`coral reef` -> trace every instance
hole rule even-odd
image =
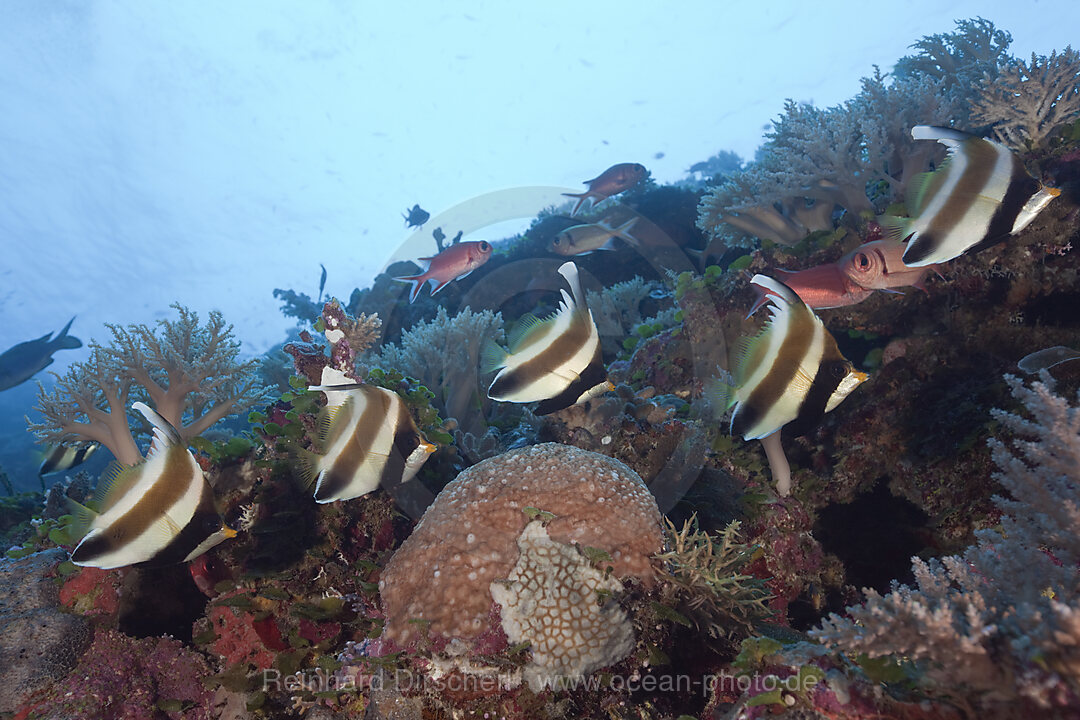
[[[70,676],[31,696],[20,711],[19,717],[29,720],[58,720],[77,717],[90,717],[108,720],[167,717],[177,720],[207,720],[210,716],[211,695],[202,682],[209,674],[209,666],[201,654],[184,647],[179,641],[169,638],[135,639],[111,630],[100,630]]]
[[[1002,715],[1028,706],[1058,711],[1080,702],[1080,610],[1075,603],[1080,596],[1080,507],[1076,488],[1080,487],[1080,407],[1053,393],[1054,383],[1046,373],[1028,389],[1015,378],[1006,378],[1014,396],[1023,403],[1031,419],[998,410],[994,416],[1019,438],[1010,442],[990,440],[998,480],[1011,497],[994,499],[1004,514],[999,528],[978,531],[976,544],[962,555],[926,561],[913,559],[916,588],[896,584],[886,597],[870,590],[865,604],[847,609],[848,618],[832,615],[813,635],[831,646],[872,657],[902,655],[919,665],[924,692],[950,697],[962,692],[971,704]]]
[[[0,560],[0,665],[3,669],[4,682],[0,684],[0,713],[16,712],[25,695],[61,678],[74,667],[79,657],[90,644],[92,633],[89,622],[81,617],[60,611],[58,607],[58,587],[52,574],[56,565],[67,558],[67,554],[60,549],[51,549],[21,558]]]
[[[471,640],[481,635],[488,626],[491,583],[508,577],[519,556],[516,542],[530,519],[525,510],[535,507],[552,516],[546,530],[554,541],[598,548],[609,554],[616,577],[634,577],[649,585],[654,580],[650,557],[661,548],[662,538],[655,502],[638,476],[618,461],[572,447],[548,443],[512,451],[473,466],[447,486],[382,572],[380,587],[389,638],[405,646],[420,639],[420,626],[412,620],[423,620],[428,635]]]
[[[1032,53],[1030,64],[1022,60],[1011,61],[1001,70],[998,77],[985,76],[982,94],[974,101],[972,121],[991,126],[995,138],[1017,149],[1027,149],[1044,145],[1048,137],[1058,128],[1080,117],[1080,53],[1067,46],[1060,54],[1055,51],[1048,56],[1040,56]]]
[[[102,443],[122,464],[133,465],[143,459],[128,424],[127,409],[132,401],[145,398],[164,417],[177,428],[184,438],[194,437],[224,417],[246,410],[262,399],[263,391],[255,376],[256,361],[237,362],[240,346],[219,312],[211,312],[206,326],[200,326],[198,315],[178,304],[173,305],[180,315],[176,321],[160,320],[156,329],[138,323],[127,327],[108,325],[114,339],[108,347],[91,340],[89,360],[73,363],[58,380],[52,393],[39,388],[36,410],[43,415],[43,421],[29,425],[42,442],[58,443],[75,439]]]
[[[486,395],[479,386],[477,372],[481,349],[486,342],[502,340],[502,315],[486,310],[476,312],[466,309],[451,317],[444,307],[440,306],[433,320],[421,322],[402,334],[400,343],[384,344],[379,352],[366,359],[366,365],[387,370],[397,370],[418,380],[435,393],[434,402],[444,417],[457,419],[462,426],[469,430],[474,423],[473,410],[481,399],[486,400]]]
[[[524,677],[533,690],[575,684],[595,670],[621,660],[634,649],[633,629],[627,616],[614,597],[622,591],[622,583],[593,567],[586,555],[573,546],[552,541],[542,523],[536,520],[527,525],[517,540],[520,557],[506,579],[491,582],[491,598],[499,605],[502,627],[510,643],[528,643],[532,655],[524,670]]]

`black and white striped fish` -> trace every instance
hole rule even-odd
[[[909,188],[908,201],[909,218],[883,218],[882,223],[890,236],[901,240],[910,238],[901,260],[909,267],[920,267],[945,262],[967,253],[974,253],[991,246],[1024,229],[1051,200],[1060,194],[1060,190],[1046,187],[1028,173],[1019,157],[1002,144],[953,129],[919,125],[911,128],[912,137],[917,140],[936,140],[948,148],[948,157],[938,168],[915,179]]]
[[[99,484],[100,512],[96,513],[80,507],[77,511],[89,529],[71,554],[73,564],[108,569],[131,565],[161,565],[190,561],[224,540],[236,536],[236,531],[224,525],[214,499],[214,493],[192,453],[187,449],[175,428],[159,414],[141,402],[132,405],[154,426],[154,440],[144,462],[136,466],[121,468],[108,481],[103,477]]]
[[[436,446],[426,441],[401,397],[393,391],[373,385],[357,383],[338,370],[328,367],[323,371],[322,384],[308,389],[323,391],[328,401],[320,425],[320,453],[300,452],[302,472],[307,480],[314,485],[314,497],[319,504],[358,497],[374,490],[382,484],[388,488],[407,482],[416,475]]]
[[[602,359],[602,351],[598,332],[581,286],[577,268],[572,262],[566,262],[557,270],[568,282],[572,295],[562,290],[562,302],[554,315],[543,320],[534,317],[524,320],[512,335],[509,342],[510,352],[505,352],[496,346],[485,348],[487,368],[500,370],[488,389],[488,397],[498,401],[519,403],[540,402],[534,412],[539,415],[551,413],[584,401],[612,389]]]
[[[758,274],[750,281],[765,294],[769,302],[770,318],[760,333],[745,343],[734,374],[734,386],[727,406],[735,405],[729,431],[748,440],[765,438],[788,424],[797,435],[810,430],[868,376],[854,369],[852,363],[842,356],[834,339],[820,320],[791,289],[777,280]]]
[[[39,477],[68,470],[84,463],[101,446],[97,443],[74,445],[64,445],[60,444],[50,445],[44,455],[38,473]]]

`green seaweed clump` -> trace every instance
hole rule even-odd
[[[675,609],[698,629],[706,631],[713,639],[729,638],[733,635],[752,632],[757,624],[772,615],[766,604],[770,596],[761,580],[739,572],[760,550],[757,546],[740,543],[739,521],[733,521],[715,538],[708,533],[700,530],[695,515],[679,529],[668,519],[664,518],[668,549],[656,556],[667,573],[667,584],[672,595],[663,604]]]

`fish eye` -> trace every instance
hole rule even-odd
[[[831,373],[834,378],[838,380],[843,379],[848,373],[848,369],[845,365],[839,364],[835,364],[831,369]]]
[[[865,269],[869,267],[870,263],[868,256],[864,253],[858,253],[856,256],[856,260],[857,264],[861,269]]]
[[[490,251],[491,247],[486,241],[481,241],[479,248],[480,248],[481,252],[486,252]]]

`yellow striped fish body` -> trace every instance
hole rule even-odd
[[[915,140],[936,140],[948,148],[948,158],[937,169],[922,176],[912,183],[908,199],[910,218],[884,218],[883,224],[892,236],[901,239],[910,238],[901,260],[909,267],[920,267],[945,262],[967,253],[974,253],[993,245],[1024,229],[1061,190],[1045,187],[1028,173],[1019,157],[1002,144],[948,128],[915,125],[910,132]]]
[[[223,540],[235,536],[235,531],[225,526],[215,504],[213,491],[194,457],[183,444],[177,431],[162,417],[141,402],[133,404],[154,426],[154,439],[146,460],[140,465],[119,470],[100,494],[101,512],[88,519],[89,529],[72,553],[72,562],[77,565],[108,569],[131,565],[162,565],[190,561]]]
[[[64,445],[58,444],[49,446],[44,456],[38,473],[39,477],[54,473],[66,471],[83,463],[101,446],[97,443],[75,445]]]
[[[555,314],[546,320],[532,319],[522,323],[510,340],[510,351],[493,363],[495,368],[501,368],[489,387],[488,396],[497,401],[520,403],[540,402],[534,412],[539,415],[547,414],[573,405],[612,389],[603,363],[599,334],[585,298],[576,266],[568,261],[557,270],[568,282],[572,293],[561,290],[562,300]]]
[[[320,443],[324,451],[307,459],[305,472],[315,484],[314,496],[317,502],[326,503],[354,498],[369,493],[381,485],[391,488],[411,480],[419,471],[436,446],[426,441],[401,397],[393,391],[372,385],[356,383],[339,371],[326,367],[322,380],[323,384],[309,389],[323,391],[328,402],[323,422]]]
[[[854,370],[852,364],[842,356],[834,339],[820,320],[790,288],[776,280],[762,275],[755,275],[750,282],[765,294],[769,302],[770,319],[760,333],[745,345],[735,372],[735,380],[731,403],[735,405],[730,427],[731,434],[743,436],[746,440],[761,439],[790,424],[796,434],[804,433],[819,423],[825,413],[831,411],[860,383],[866,379],[866,374]]]

